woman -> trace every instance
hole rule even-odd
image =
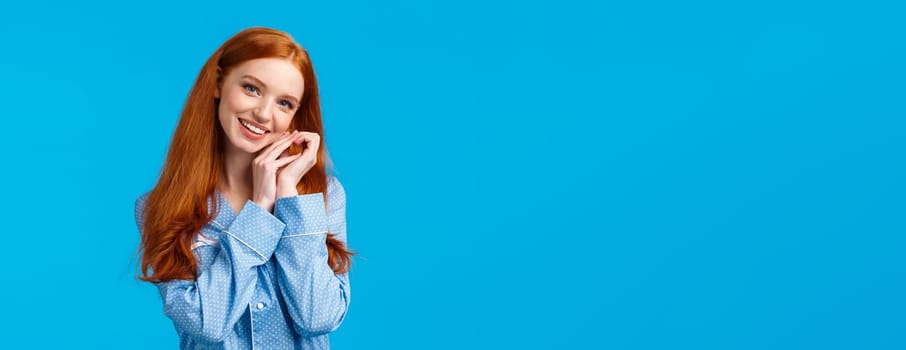
[[[345,191],[337,179],[327,174],[318,89],[309,54],[283,32],[264,28],[253,28],[242,31],[224,43],[205,63],[190,93],[176,129],[158,184],[148,193],[136,199],[136,222],[141,233],[141,279],[156,284],[163,300],[165,314],[174,322],[182,349],[329,349],[328,333],[336,329],[344,319],[350,298],[348,274],[351,254],[346,248]]]

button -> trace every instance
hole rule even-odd
[[[264,308],[264,304],[259,302],[256,306],[258,310],[262,310]]]

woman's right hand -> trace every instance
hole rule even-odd
[[[293,139],[297,136],[298,130],[291,133],[286,133],[262,151],[259,154],[252,162],[253,192],[252,199],[256,204],[272,213],[276,198],[277,187],[276,182],[276,174],[279,169],[289,163],[301,156],[301,154],[289,156],[279,157],[291,146]]]

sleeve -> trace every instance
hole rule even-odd
[[[322,193],[309,194],[277,199],[275,206],[275,215],[286,224],[286,229],[274,253],[277,264],[277,282],[297,333],[305,338],[328,333],[338,328],[345,317],[350,301],[349,274],[336,275],[327,262],[326,232],[328,228],[337,239],[346,244],[346,205],[345,190],[335,177],[330,177],[328,183],[328,201],[329,209],[325,210]]]
[[[202,344],[221,343],[247,309],[257,283],[257,267],[267,262],[277,245],[286,225],[249,199],[228,228],[224,229],[219,242],[220,250],[211,245],[202,245],[193,249],[198,265],[197,280],[174,280],[156,283],[163,301],[165,315],[171,319],[181,337],[188,337]],[[144,196],[136,201],[136,222],[142,230]]]

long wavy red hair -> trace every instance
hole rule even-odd
[[[240,32],[225,42],[205,63],[188,97],[177,126],[158,182],[149,194],[145,203],[140,252],[142,281],[159,282],[177,279],[195,280],[197,263],[191,247],[195,237],[202,227],[216,216],[220,198],[214,194],[222,173],[223,157],[222,142],[228,142],[217,117],[218,102],[214,94],[220,80],[238,65],[253,59],[264,58],[286,58],[296,65],[304,78],[304,91],[301,103],[289,128],[319,133],[322,137],[316,163],[296,186],[301,194],[322,192],[327,206],[327,181],[326,164],[329,160],[326,152],[317,81],[308,53],[286,33],[268,28],[250,28]],[[349,272],[351,252],[329,232],[327,237],[328,263],[336,274]],[[210,198],[214,206],[209,214],[208,202]]]

